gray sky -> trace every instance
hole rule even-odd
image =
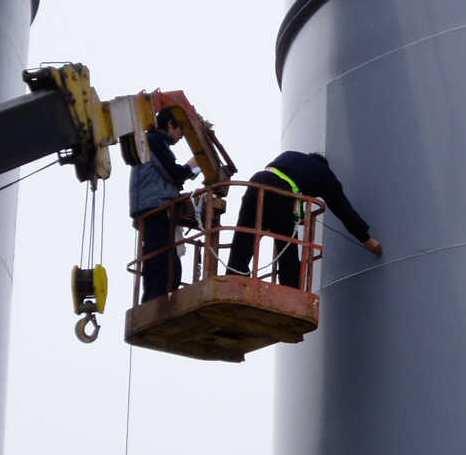
[[[129,169],[122,163],[118,147],[112,147],[113,174],[107,184],[104,261],[111,279],[106,313],[99,317],[102,327],[99,341],[85,346],[75,339],[73,329],[77,319],[73,312],[70,294],[70,270],[79,260],[85,186],[76,181],[72,167],[54,167],[21,184],[18,214],[14,293],[12,311],[5,455],[22,455],[30,452],[68,455],[125,453],[129,346],[123,342],[124,314],[131,302],[131,278],[125,270],[133,255],[133,234],[128,216],[127,184]],[[36,66],[43,60],[83,62],[90,68],[92,81],[102,100],[160,87],[164,90],[183,89],[198,111],[215,123],[217,134],[239,167],[238,179],[247,179],[280,149],[280,96],[274,73],[274,43],[283,14],[282,0],[239,0],[232,2],[210,0],[169,2],[135,0],[131,2],[117,0],[68,2],[56,0],[43,0],[31,32],[30,66]],[[140,349],[133,350],[129,443],[129,454],[202,455],[272,454],[273,388],[273,347],[248,355],[244,364],[207,363]],[[52,156],[23,168],[24,174],[56,158]],[[241,195],[232,194],[229,203],[233,219]]]

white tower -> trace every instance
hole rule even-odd
[[[21,78],[22,70],[27,67],[27,56],[30,25],[38,8],[39,0],[0,0],[0,102],[25,93],[25,86]],[[3,452],[5,399],[7,371],[7,362],[9,331],[10,305],[12,286],[14,255],[16,217],[17,195],[17,185],[0,192],[0,451]],[[14,179],[18,174],[18,169],[4,174],[0,174],[0,186]]]
[[[350,200],[371,226],[371,233],[383,242],[385,255],[379,260],[334,232],[324,229],[320,327],[299,345],[278,348],[276,455],[410,455],[463,454],[466,449],[466,312],[466,73],[466,1],[454,0],[289,0],[290,10],[281,28],[277,45],[277,70],[283,94],[283,149],[325,153],[333,169],[340,176]],[[338,230],[344,227],[328,213],[325,221]]]

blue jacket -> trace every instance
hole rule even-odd
[[[185,180],[193,175],[191,169],[188,165],[181,165],[177,164],[174,154],[170,149],[170,136],[163,131],[159,130],[153,130],[147,133],[147,137],[150,149],[152,153],[152,160],[146,163],[131,167],[129,197],[130,195],[130,216],[135,218],[147,211],[158,207],[177,197],[182,186]]]

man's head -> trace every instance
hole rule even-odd
[[[179,124],[173,114],[170,108],[163,108],[157,115],[157,122],[158,128],[166,132],[170,137],[172,144],[176,144],[183,136],[183,132]]]

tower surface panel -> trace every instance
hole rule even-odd
[[[325,153],[333,169],[342,178],[349,199],[371,226],[371,232],[384,243],[385,253],[380,261],[332,231],[324,230],[325,255],[322,269],[320,327],[300,346],[278,349],[276,444],[276,455],[383,454],[461,454],[466,446],[466,433],[460,429],[466,418],[465,364],[466,350],[466,281],[463,276],[466,264],[466,180],[463,173],[466,168],[464,127],[466,120],[466,81],[463,63],[466,57],[466,4],[460,0],[434,1],[357,0],[351,2],[328,0],[310,17],[290,45],[283,69],[283,149]],[[329,214],[325,221],[342,232],[344,227]]]

